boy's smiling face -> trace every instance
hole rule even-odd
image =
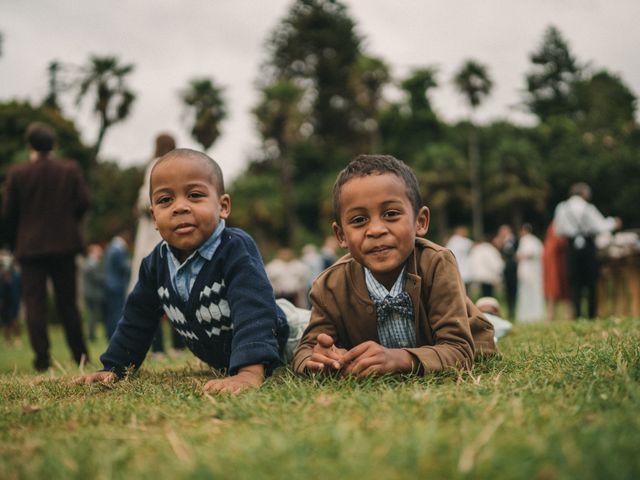
[[[340,191],[340,215],[341,225],[334,223],[333,228],[341,247],[347,248],[356,261],[370,270],[378,281],[388,288],[392,287],[405,262],[414,249],[415,237],[426,235],[429,222],[429,211],[427,207],[421,207],[416,216],[407,192],[407,187],[400,177],[392,173],[374,173],[369,175],[353,177],[343,184]]]
[[[221,218],[228,218],[231,206],[230,198],[228,194],[219,195],[214,184],[213,174],[205,160],[195,157],[181,156],[167,159],[156,165],[152,172],[151,209],[155,225],[161,236],[172,247],[179,261],[183,262],[209,238],[216,228]]]

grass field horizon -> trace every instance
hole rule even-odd
[[[450,372],[422,377],[396,376],[357,380],[327,377],[301,378],[283,367],[258,390],[235,396],[203,396],[202,385],[215,375],[186,351],[175,358],[149,359],[138,373],[112,386],[76,386],[70,382],[81,370],[71,362],[59,327],[52,327],[54,367],[46,374],[36,374],[31,367],[32,354],[26,341],[20,348],[3,342],[0,352],[0,477],[8,479],[129,478],[252,478],[536,478],[540,479],[583,478],[629,479],[640,478],[640,319],[613,319],[517,325],[499,344],[501,355],[479,362],[471,372]],[[84,370],[94,370],[104,345],[103,341],[90,345],[93,364]]]

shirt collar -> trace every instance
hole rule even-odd
[[[364,269],[365,273],[365,280],[367,288],[373,300],[381,301],[388,297],[394,297],[403,292],[404,290],[404,280],[407,267],[405,263],[391,289],[389,290],[377,280],[369,269],[365,267]]]
[[[217,249],[220,243],[222,233],[225,227],[225,220],[221,218],[216,228],[210,237],[181,264],[175,256],[166,240],[163,240],[161,246],[161,257],[167,254],[169,259],[178,267],[186,264],[194,257],[198,255],[207,260],[211,260]]]

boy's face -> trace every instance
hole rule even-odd
[[[369,269],[377,280],[388,288],[392,287],[405,262],[414,249],[415,237],[426,235],[429,222],[429,209],[423,206],[416,217],[413,212],[413,206],[407,194],[407,188],[401,178],[391,173],[374,174],[352,178],[341,187],[340,198],[340,217],[342,225],[333,224],[333,229],[341,247],[347,248],[356,261]]]
[[[155,225],[161,236],[174,250],[181,263],[209,238],[217,226],[221,218],[226,219],[230,213],[231,204],[229,194],[219,195],[211,177],[212,173],[201,159],[188,157],[177,157],[163,161],[155,167],[152,173],[151,210]]]

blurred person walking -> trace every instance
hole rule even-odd
[[[502,282],[504,267],[504,262],[498,249],[486,239],[475,244],[471,249],[468,259],[471,283],[479,285],[480,289],[480,297],[494,297],[496,286]]]
[[[22,283],[20,273],[15,264],[12,257],[8,254],[3,253],[0,257],[0,322],[5,340],[18,345],[21,343],[20,338],[20,330],[19,317],[21,290]]]
[[[545,316],[542,276],[542,262],[543,244],[532,232],[532,226],[529,224],[524,224],[521,228],[518,248],[516,252],[516,258],[518,262],[518,268],[517,272],[518,282],[516,309],[516,320],[522,322],[530,322],[543,320]]]
[[[506,300],[509,318],[514,320],[515,316],[516,301],[518,286],[518,281],[517,274],[518,264],[515,256],[518,248],[518,240],[513,231],[510,225],[502,224],[499,228],[493,243],[501,253],[504,261],[503,279],[504,283]]]
[[[469,237],[468,227],[460,225],[456,227],[445,246],[453,253],[456,259],[459,272],[465,285],[466,292],[468,292],[471,280],[470,269],[468,259],[470,251],[473,246],[473,242]]]
[[[287,300],[297,307],[303,307],[307,304],[305,300],[307,281],[309,274],[309,269],[302,261],[296,258],[293,250],[289,248],[283,248],[278,251],[277,257],[267,264],[265,268],[268,277],[273,287],[276,298],[283,298]]]
[[[82,270],[83,276],[83,294],[86,314],[88,321],[88,336],[90,341],[95,341],[97,325],[103,322],[104,303],[105,293],[105,283],[103,263],[103,248],[98,244],[92,244],[87,247],[87,254],[85,258]]]
[[[105,296],[104,301],[104,318],[106,329],[107,339],[110,339],[116,329],[119,320],[122,314],[127,293],[127,287],[129,282],[131,267],[128,250],[130,241],[130,236],[127,231],[123,231],[115,235],[105,250],[104,259],[104,268],[105,288],[104,292]]]
[[[583,293],[586,289],[588,307],[587,312],[588,318],[595,318],[597,310],[597,294],[596,289],[599,269],[595,240],[596,234],[610,232],[621,227],[622,223],[618,217],[604,217],[596,207],[589,202],[593,193],[588,184],[580,182],[571,186],[568,199],[558,204],[554,216],[554,223],[557,234],[568,238],[567,268],[574,318],[581,318],[583,313],[582,305]]]
[[[50,367],[50,344],[47,329],[47,279],[51,280],[57,308],[73,358],[79,364],[87,359],[87,350],[84,338],[81,319],[77,305],[77,291],[75,255],[83,249],[81,221],[89,206],[89,194],[87,185],[77,162],[54,158],[51,153],[56,139],[55,131],[47,124],[36,122],[29,125],[26,132],[26,139],[29,149],[30,162],[11,167],[8,172],[3,205],[3,213],[8,231],[10,244],[21,268],[23,287],[23,298],[30,341],[35,354],[34,367],[41,372]]]

